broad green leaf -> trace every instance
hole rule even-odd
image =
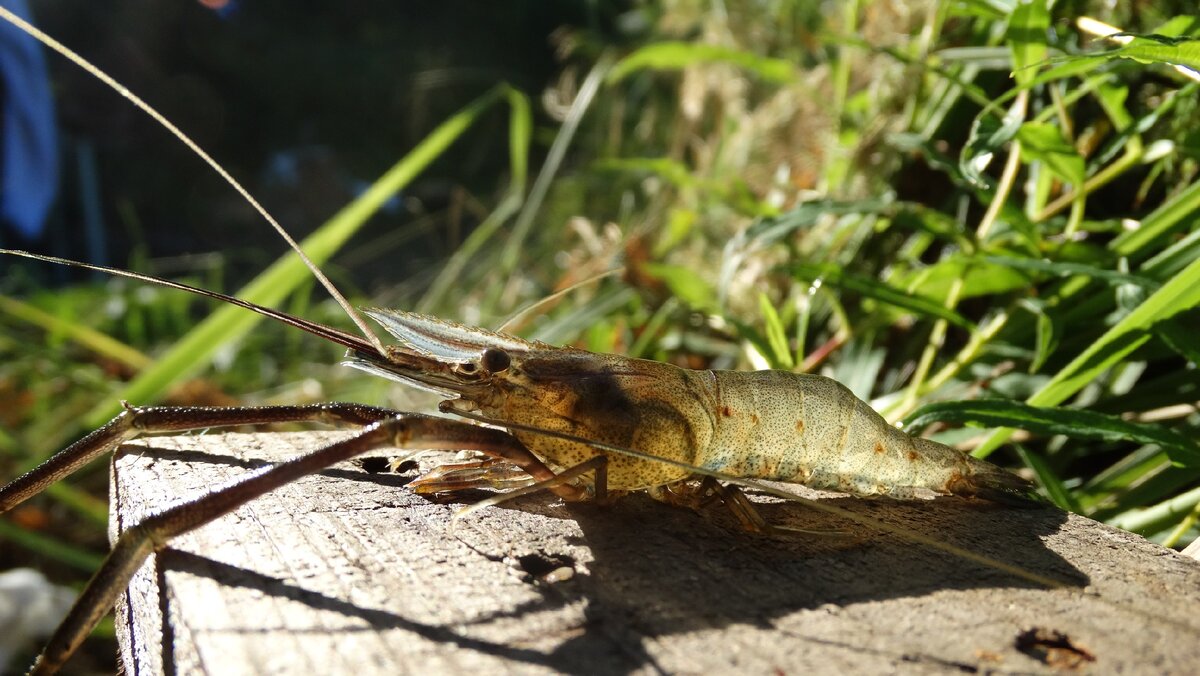
[[[1176,38],[1184,36],[1196,37],[1200,32],[1200,22],[1194,14],[1182,14],[1169,19],[1162,24],[1153,29],[1153,35],[1171,38]]]
[[[680,244],[693,229],[699,218],[699,213],[693,209],[675,208],[669,212],[664,230],[658,241],[654,246],[654,258],[660,258]]]
[[[1049,123],[1029,122],[1022,125],[1016,137],[1021,141],[1022,160],[1041,161],[1055,174],[1064,181],[1074,186],[1082,185],[1085,177],[1085,164],[1083,158],[1074,147],[1066,140],[1058,126]]]
[[[1109,80],[1099,83],[1095,90],[1095,94],[1102,107],[1109,116],[1115,128],[1119,130],[1124,130],[1132,124],[1133,119],[1127,107],[1129,92],[1128,86],[1118,81]]]
[[[977,119],[996,115],[996,109],[1016,97],[1020,92],[1049,83],[1073,77],[1083,78],[1115,60],[1121,57],[1118,50],[1099,54],[1071,55],[1051,58],[1047,62],[1051,67],[1027,80],[1022,79],[1017,85],[993,100],[980,114]],[[1105,85],[1109,81],[1096,77],[1084,79],[1083,86],[1089,88]]]
[[[1107,54],[1105,56],[1131,59],[1146,64],[1154,63],[1185,66],[1194,70],[1200,70],[1200,40],[1188,37],[1175,38],[1157,35],[1134,36],[1129,44]]]
[[[670,290],[673,295],[695,310],[710,313],[718,313],[717,296],[714,288],[694,271],[688,267],[659,263],[647,263],[644,268],[650,275],[661,280]]]
[[[991,185],[991,180],[983,174],[993,159],[996,151],[1013,138],[1018,132],[1024,120],[1024,116],[1011,110],[1000,119],[996,118],[990,109],[986,109],[977,115],[972,125],[967,143],[964,146],[959,159],[959,170],[964,178],[977,187],[986,188]]]
[[[1161,64],[1182,66],[1200,71],[1200,40],[1194,37],[1172,37],[1160,35],[1138,35],[1118,33],[1133,38],[1130,43],[1117,49],[1094,54],[1057,57],[1050,60],[1055,66],[1027,82],[1023,86],[1036,86],[1051,81],[1088,72],[1104,62],[1119,59],[1127,59],[1146,64]]]
[[[633,73],[643,70],[679,70],[689,66],[707,63],[728,63],[739,67],[769,82],[782,83],[794,79],[796,71],[792,62],[783,59],[760,56],[749,52],[722,46],[689,42],[658,42],[638,49],[617,63],[606,77],[609,84],[618,82]]]
[[[1017,5],[1010,16],[1006,38],[1012,52],[1014,77],[1020,85],[1026,84],[1036,76],[1036,70],[1029,67],[1044,61],[1047,51],[1046,44],[1048,31],[1050,26],[1050,17],[1044,0],[1024,0]]]
[[[790,270],[796,278],[810,282],[820,279],[825,284],[850,291],[911,312],[918,315],[936,317],[968,329],[974,327],[973,323],[942,304],[923,295],[912,294],[870,277],[847,273],[838,266],[830,264],[809,264],[799,263],[791,266]]]
[[[909,289],[923,297],[934,299],[944,299],[954,283],[961,279],[960,299],[1009,292],[1018,289],[1028,288],[1030,284],[1029,276],[1012,267],[962,255],[957,255],[945,259],[926,268],[908,272],[891,280],[894,286]]]
[[[1200,445],[1171,429],[1155,424],[1128,421],[1116,416],[1080,409],[1037,406],[1010,400],[972,400],[934,403],[922,407],[909,416],[904,422],[905,429],[919,429],[936,422],[1023,429],[1035,434],[1047,436],[1061,434],[1077,440],[1128,441],[1144,444],[1152,443],[1163,447],[1175,463],[1186,466],[1200,467]]]

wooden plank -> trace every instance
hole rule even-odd
[[[951,498],[913,504],[824,496],[824,500],[1068,583],[1067,589],[1041,589],[1021,579],[797,505],[754,496],[772,522],[807,528],[850,531],[855,537],[757,537],[734,531],[722,509],[696,514],[634,494],[609,505],[567,505],[547,494],[532,495],[452,521],[459,504],[437,504],[416,496],[403,486],[413,475],[371,474],[347,463],[282,489],[180,539],[142,568],[116,612],[122,657],[129,673],[434,673],[484,670],[493,673],[869,672],[1047,671],[1074,660],[1099,672],[1160,673],[1189,671],[1200,659],[1200,564],[1133,535],[1051,509],[1011,509]],[[128,446],[114,459],[114,524],[126,524],[338,436],[337,432],[156,438]],[[1056,650],[1029,638],[1031,629],[1066,637]],[[543,579],[553,569],[571,572],[570,580]]]

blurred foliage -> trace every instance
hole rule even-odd
[[[786,368],[839,378],[891,420],[920,424],[932,436],[1033,476],[1058,505],[1178,547],[1196,537],[1200,501],[1200,375],[1197,371],[1200,277],[1197,21],[1186,2],[1001,0],[707,3],[677,0],[660,4],[586,2],[579,19],[550,33],[556,65],[547,84],[507,90],[462,132],[469,145],[488,132],[490,177],[450,178],[445,161],[435,165],[439,180],[458,181],[455,200],[412,213],[404,225],[364,236],[326,266],[336,281],[371,290],[372,304],[409,308],[492,328],[534,302],[507,330],[551,342],[659,359],[695,368]],[[38,270],[6,261],[3,292],[47,317],[0,306],[0,450],[8,475],[46,456],[97,423],[84,414],[119,399],[123,384],[187,333],[201,303],[172,292],[116,281],[36,291]],[[413,394],[334,368],[341,350],[263,324],[243,338],[215,345],[198,375],[159,383],[165,401],[176,403],[262,403],[349,399],[409,409],[423,405]],[[104,476],[92,471],[35,503],[50,538],[88,554],[105,548],[92,523],[103,514]],[[246,255],[223,249],[181,259],[138,258],[137,267],[220,289]],[[295,279],[300,288],[282,308],[322,322],[347,325],[334,306],[311,295],[311,282]],[[406,258],[373,284],[354,276],[364,267],[378,268],[407,242],[454,250],[448,259]],[[81,341],[73,323],[130,346],[112,351]],[[425,135],[451,118],[466,99],[421,126]],[[73,526],[51,526],[71,510],[91,516]],[[50,547],[35,555],[73,565],[87,558],[59,556]]]

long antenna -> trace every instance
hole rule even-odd
[[[265,208],[231,175],[194,141],[155,109],[102,70],[75,52],[1,5],[0,16],[49,48],[71,61],[126,98],[172,134],[202,159],[245,199],[278,233],[297,254],[314,276],[328,291],[380,355],[387,355],[382,343],[363,318],[304,252],[299,245]]]

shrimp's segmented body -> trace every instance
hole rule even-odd
[[[711,374],[718,390],[718,434],[697,464],[706,468],[718,468],[728,474],[788,482],[864,496],[884,495],[897,498],[912,498],[928,492],[997,498],[995,490],[1014,495],[1029,491],[1023,479],[938,442],[909,435],[892,426],[844,385],[824,376],[776,371],[742,372],[721,371]]]
[[[514,423],[513,435],[547,463],[562,469],[576,466],[602,453],[608,455],[607,488],[618,491],[651,489],[689,478],[692,472],[679,466],[600,450],[582,442],[521,429],[527,427],[638,451],[686,465],[743,478],[775,480],[864,496],[918,497],[932,493],[977,496],[1000,501],[1022,501],[1031,494],[1031,485],[1013,474],[940,443],[907,435],[894,427],[837,381],[823,376],[776,371],[743,372],[690,370],[664,363],[551,346],[406,312],[376,310],[367,312],[404,344],[390,349],[386,360],[356,352],[354,365],[454,396],[442,408],[455,413],[477,413],[499,424]]]

